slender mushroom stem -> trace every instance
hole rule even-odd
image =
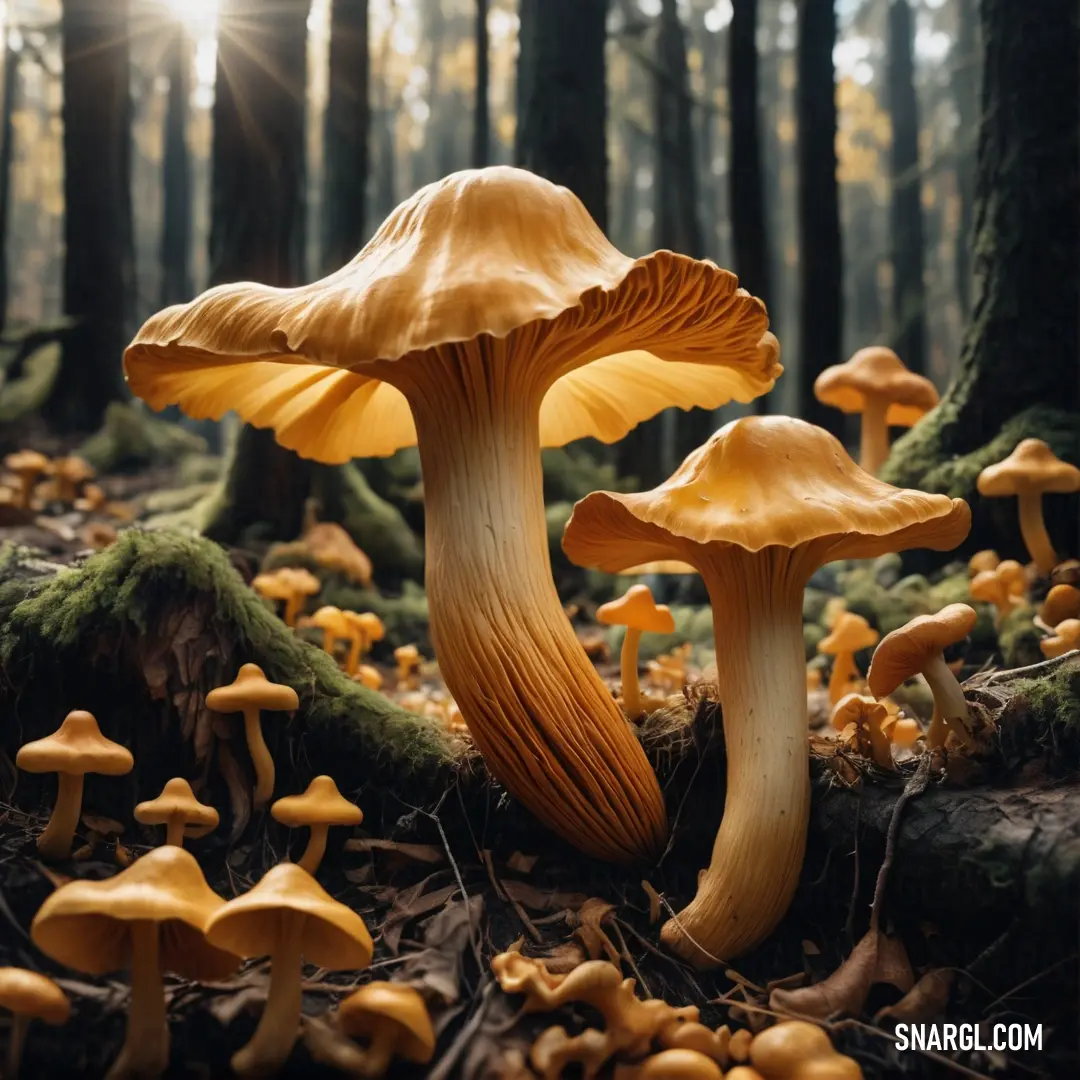
[[[544,388],[514,381],[515,357],[486,355],[501,344],[485,339],[456,347],[459,358],[401,386],[411,404],[425,479],[426,571],[431,633],[441,672],[490,770],[540,821],[588,855],[623,864],[658,854],[667,838],[666,813],[657,780],[626,719],[577,640],[554,587],[546,538],[539,433],[539,410]],[[467,363],[458,363],[466,347],[479,353]]]
[[[1049,575],[1056,565],[1058,560],[1045,525],[1041,492],[1021,491],[1018,495],[1019,520],[1022,538],[1028,551],[1041,574]]]
[[[73,839],[80,817],[84,783],[84,776],[80,774],[59,773],[57,795],[53,811],[46,828],[37,840],[37,849],[42,858],[58,860],[70,856]]]
[[[322,650],[333,657],[334,651],[335,634],[332,628],[324,628],[322,632]]]
[[[183,847],[185,828],[185,822],[182,814],[172,814],[169,818],[166,824],[166,845],[170,845]]]
[[[275,768],[273,759],[266,745],[261,728],[260,711],[257,707],[249,706],[243,710],[245,734],[246,741],[256,774],[256,782],[253,798],[253,806],[259,810],[264,809],[273,794],[275,779]]]
[[[698,968],[716,966],[758,944],[782,918],[795,892],[804,856],[810,808],[808,726],[801,610],[804,576],[784,565],[789,553],[767,548],[758,554],[727,552],[698,566],[710,594],[717,644],[718,683],[727,755],[727,787],[724,811],[709,866],[700,880],[695,900],[662,928],[662,941]]]
[[[285,607],[283,616],[283,620],[288,627],[295,627],[299,613],[303,603],[303,596],[297,591],[293,591],[288,596],[285,602]]]
[[[9,1029],[4,1076],[6,1080],[18,1080],[21,1065],[23,1049],[30,1020],[30,1016],[14,1013],[11,1018]]]
[[[943,654],[937,653],[922,667],[922,673],[932,691],[935,709],[935,716],[940,713],[942,722],[966,746],[974,746],[974,741],[967,727],[970,722],[970,712],[961,687],[956,677],[945,662]]]
[[[946,739],[948,729],[943,718],[939,707],[935,699],[931,721],[927,733],[927,746],[931,749],[939,749],[943,747]]]
[[[163,977],[160,960],[159,925],[152,920],[138,920],[129,925],[131,991],[126,1038],[120,1054],[108,1072],[106,1080],[139,1080],[159,1076],[168,1068],[169,1052],[169,1034],[167,1025]]]
[[[892,754],[890,741],[882,726],[883,720],[868,716],[865,721],[867,729],[871,760],[880,768],[890,770],[895,768]]]
[[[638,666],[639,644],[642,630],[627,626],[620,654],[623,707],[628,719],[632,721],[638,719],[642,712],[642,706],[638,674]]]
[[[271,955],[271,975],[269,992],[262,1016],[252,1039],[231,1058],[233,1072],[245,1077],[274,1076],[286,1062],[296,1041],[301,1013],[302,997],[301,975],[302,971],[302,939],[305,915],[295,912],[283,912],[280,936]]]
[[[850,651],[841,651],[836,654],[834,660],[828,688],[830,703],[836,705],[850,690],[850,684],[859,674],[853,655]]]
[[[310,832],[308,842],[301,858],[298,862],[299,866],[310,874],[314,876],[325,853],[329,828],[328,824],[317,823],[310,826]]]
[[[351,675],[356,673],[365,647],[365,639],[366,635],[363,632],[356,630],[349,639],[350,645],[346,661],[345,669],[346,673]]]
[[[859,465],[866,472],[874,476],[889,457],[890,445],[886,415],[889,404],[887,400],[876,395],[867,395],[861,418],[860,435],[860,452]]]

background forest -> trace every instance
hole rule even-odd
[[[162,304],[184,301],[213,282],[248,277],[288,284],[312,279],[348,260],[391,208],[419,187],[459,168],[501,162],[525,165],[574,189],[620,249],[635,255],[663,246],[734,268],[748,289],[766,299],[788,373],[761,407],[803,415],[835,429],[843,418],[815,402],[809,389],[817,372],[867,343],[887,343],[944,389],[955,369],[971,293],[971,232],[980,57],[975,0],[560,0],[150,0],[7,0],[0,180],[0,233],[8,265],[0,300],[8,325],[49,323],[63,314],[90,320],[88,347],[48,410],[65,429],[92,431],[120,386],[119,353],[142,321]],[[619,449],[621,468],[645,481],[665,475],[715,420],[674,413],[646,426]],[[266,140],[248,154],[231,123],[253,124]],[[253,249],[243,234],[250,227],[263,235]],[[813,284],[800,294],[800,272]]]

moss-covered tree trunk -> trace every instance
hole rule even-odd
[[[1016,4],[1009,0],[982,0],[981,27],[985,53],[975,201],[975,297],[957,375],[938,408],[897,443],[883,474],[892,482],[917,487],[930,478],[934,487],[973,485],[972,469],[962,478],[951,462],[988,444],[1011,421],[1017,440],[1025,434],[1049,437],[1053,427],[1064,432],[1057,452],[1072,455],[1080,451],[1080,380],[1078,376],[1080,276],[1080,16],[1075,0],[1046,0],[1038,5]],[[1011,447],[997,450],[1003,458]]]
[[[837,433],[842,426],[839,412],[818,402],[813,391],[814,380],[823,369],[842,360],[842,256],[835,142],[837,127],[833,58],[837,29],[833,0],[801,0],[798,16],[797,83],[798,194],[797,205],[799,247],[799,346],[797,370],[797,411],[802,418]]]
[[[63,0],[60,23],[63,59],[64,189],[65,206],[64,313],[78,322],[65,343],[61,372],[43,412],[49,423],[62,430],[91,432],[99,426],[108,403],[125,397],[120,360],[128,337],[127,319],[133,286],[134,263],[131,194],[131,116],[128,0]]]

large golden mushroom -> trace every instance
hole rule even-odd
[[[714,264],[663,251],[633,260],[612,247],[573,193],[522,170],[494,167],[457,173],[422,189],[394,211],[352,263],[319,282],[291,291],[247,283],[220,287],[150,318],[125,354],[130,388],[157,409],[176,403],[192,416],[218,418],[231,409],[302,455],[333,464],[418,444],[424,473],[430,626],[442,674],[492,772],[548,826],[594,856],[623,862],[660,851],[667,834],[660,789],[640,746],[572,631],[553,586],[546,542],[540,449],[590,435],[610,443],[667,406],[714,408],[731,399],[746,402],[770,390],[781,369],[763,305]]]
[[[796,886],[804,854],[810,803],[802,597],[808,578],[822,564],[840,558],[868,558],[913,547],[949,550],[968,534],[971,512],[962,500],[891,487],[858,468],[836,439],[820,428],[786,416],[748,417],[729,423],[689,456],[664,484],[643,493],[594,492],[578,502],[566,527],[563,548],[574,563],[611,572],[650,560],[677,558],[695,566],[704,579],[712,603],[717,651],[717,675],[727,753],[727,796],[710,863],[693,902],[662,929],[662,940],[695,965],[707,968],[747,950],[763,939],[785,913]]]

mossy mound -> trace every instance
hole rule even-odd
[[[620,477],[613,464],[600,462],[580,443],[570,447],[546,448],[541,453],[545,502],[565,502],[574,503],[594,491],[602,490],[626,492],[634,490],[637,481],[632,477]]]
[[[204,439],[181,426],[152,415],[139,405],[127,402],[113,402],[106,409],[102,427],[82,444],[76,452],[101,472],[131,470],[157,463],[176,463],[188,454],[206,454],[207,445]]]
[[[297,638],[246,586],[222,549],[203,538],[134,529],[124,532],[113,546],[73,568],[42,574],[25,552],[8,551],[0,564],[0,658],[6,675],[0,686],[0,747],[12,759],[19,743],[47,734],[70,708],[87,708],[97,716],[105,734],[131,746],[138,765],[130,778],[97,786],[116,816],[126,815],[136,799],[152,797],[170,776],[204,777],[210,785],[226,786],[234,823],[247,820],[242,791],[250,789],[250,762],[237,718],[216,716],[204,708],[205,693],[233,679],[241,663],[256,662],[272,680],[295,687],[301,706],[293,719],[266,718],[263,729],[279,770],[279,790],[290,790],[311,772],[330,771],[343,790],[395,788],[400,792],[417,774],[450,767],[454,746],[437,724],[406,712],[345,676],[328,656]]]
[[[1043,636],[1034,625],[1033,621],[1036,611],[1032,606],[1025,604],[1017,606],[1002,619],[997,629],[998,647],[1006,668],[1010,668],[1027,666],[1038,663],[1045,659],[1038,644]]]

